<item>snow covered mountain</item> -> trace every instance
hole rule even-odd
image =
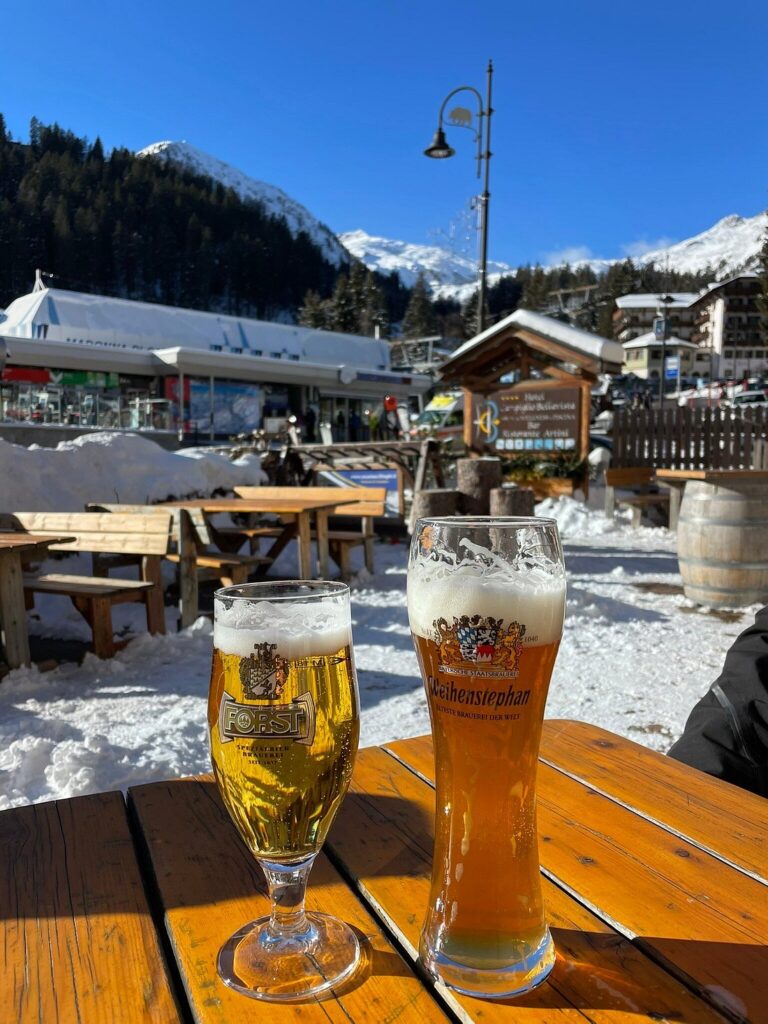
[[[284,218],[293,236],[305,231],[330,263],[338,267],[349,262],[349,255],[334,233],[310,213],[307,209],[276,186],[252,178],[241,171],[183,141],[161,141],[146,147],[136,154],[141,157],[150,157],[175,163],[196,174],[205,175],[233,189],[243,200],[259,200],[271,215]]]
[[[349,251],[371,268],[386,272],[397,271],[405,284],[411,285],[422,271],[435,296],[465,301],[477,287],[477,265],[474,261],[457,256],[447,249],[412,244],[368,235],[363,231],[353,231],[339,236]],[[768,231],[768,214],[761,213],[751,217],[729,215],[704,232],[685,240],[632,257],[635,263],[641,265],[652,263],[662,267],[668,263],[670,270],[693,272],[712,267],[720,276],[750,267],[754,262]],[[622,258],[593,258],[580,261],[571,265],[589,265],[599,274],[621,260]],[[512,273],[514,268],[502,263],[489,263],[489,284],[505,273]]]
[[[725,274],[746,268],[754,262],[768,231],[768,214],[760,213],[752,217],[747,218],[734,214],[727,216],[705,231],[690,238],[666,247],[643,253],[635,262],[642,264],[654,263],[662,268],[669,260],[669,269],[682,272],[694,272],[710,266],[721,274]]]
[[[137,155],[175,162],[195,173],[206,175],[235,190],[241,198],[259,200],[273,216],[283,217],[294,235],[304,230],[334,266],[348,265],[351,254],[370,268],[385,273],[397,272],[404,285],[412,286],[422,271],[434,297],[455,299],[463,303],[477,288],[477,262],[442,247],[417,244],[370,235],[362,230],[350,231],[337,236],[299,203],[277,187],[250,177],[241,171],[185,142],[164,141],[155,143],[141,150]],[[688,239],[632,257],[637,264],[653,263],[679,271],[696,271],[711,267],[722,275],[752,266],[768,230],[768,214],[760,213],[749,218],[734,214],[727,216],[705,231]],[[506,263],[490,261],[488,267],[489,285],[515,270]],[[624,257],[580,260],[578,265],[589,264],[597,272],[603,271]]]
[[[363,229],[340,234],[339,238],[346,248],[368,267],[386,274],[396,271],[405,286],[413,286],[420,272],[424,274],[426,281],[435,297],[468,297],[477,285],[478,266],[476,261],[441,247],[415,244],[368,235]],[[504,263],[489,261],[488,267],[489,281],[514,271],[512,267]]]

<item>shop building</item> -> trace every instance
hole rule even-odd
[[[368,417],[389,393],[403,404],[428,390],[432,382],[428,375],[392,370],[389,344],[385,340],[37,286],[34,291],[13,301],[0,318],[0,348],[4,342],[7,354],[0,384],[0,434],[10,440],[20,428],[46,427],[61,430],[122,429],[149,431],[161,439],[193,443],[221,439],[263,427],[268,429],[293,414],[306,424],[328,424],[336,440],[362,440]]]

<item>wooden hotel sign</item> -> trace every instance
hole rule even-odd
[[[544,458],[567,453],[580,458],[587,454],[590,400],[589,387],[550,382],[528,381],[522,384],[483,394],[466,394],[466,404],[471,407],[470,415],[465,415],[465,440],[470,448],[502,456],[508,455],[535,454]]]

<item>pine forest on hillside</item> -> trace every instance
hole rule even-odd
[[[50,284],[68,289],[265,318],[285,318],[295,315],[308,289],[330,296],[339,274],[304,232],[294,238],[284,220],[268,215],[258,201],[242,201],[235,192],[212,180],[118,147],[107,156],[98,138],[91,144],[56,125],[46,127],[33,118],[28,145],[10,139],[0,114],[0,308],[31,289],[37,267],[48,273]],[[377,286],[393,306],[396,319],[402,316],[408,296],[398,280],[377,275]]]

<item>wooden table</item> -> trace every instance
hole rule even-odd
[[[24,807],[0,813],[0,846],[6,871],[0,892],[3,1007],[8,1021],[71,1024],[191,1021],[220,1024],[299,1021],[304,1024],[454,1021],[511,1024],[635,1024],[648,1020],[696,1024],[768,1021],[768,803],[598,728],[576,722],[550,721],[545,724],[539,775],[539,830],[545,897],[559,957],[550,979],[532,994],[507,1004],[476,1000],[433,986],[415,967],[415,950],[427,896],[431,856],[433,809],[431,740],[425,737],[360,751],[350,791],[311,876],[308,905],[339,914],[368,939],[365,970],[326,1002],[281,1006],[254,1002],[224,987],[215,972],[216,951],[236,927],[268,911],[262,874],[234,831],[210,777],[154,783],[130,789],[127,806],[119,792]]]
[[[768,471],[758,470],[710,470],[676,469],[655,469],[654,475],[657,482],[670,488],[669,525],[670,530],[677,530],[680,506],[686,483],[690,480],[725,483],[736,480],[750,480],[768,482]]]
[[[317,541],[318,571],[320,578],[328,578],[328,518],[331,508],[357,500],[351,497],[346,500],[342,492],[335,498],[313,496],[310,488],[292,488],[296,493],[292,495],[251,498],[227,498],[192,500],[163,503],[170,507],[202,510],[205,514],[222,513],[268,514],[293,517],[293,521],[286,523],[283,533],[274,543],[267,554],[275,557],[294,536],[298,539],[299,573],[302,579],[311,579],[314,575],[311,557],[311,520],[314,515]]]
[[[5,660],[10,668],[31,664],[30,650],[27,629],[27,617],[23,586],[23,562],[32,558],[43,558],[50,545],[67,542],[73,538],[41,536],[20,532],[0,532],[0,621],[4,634]]]

